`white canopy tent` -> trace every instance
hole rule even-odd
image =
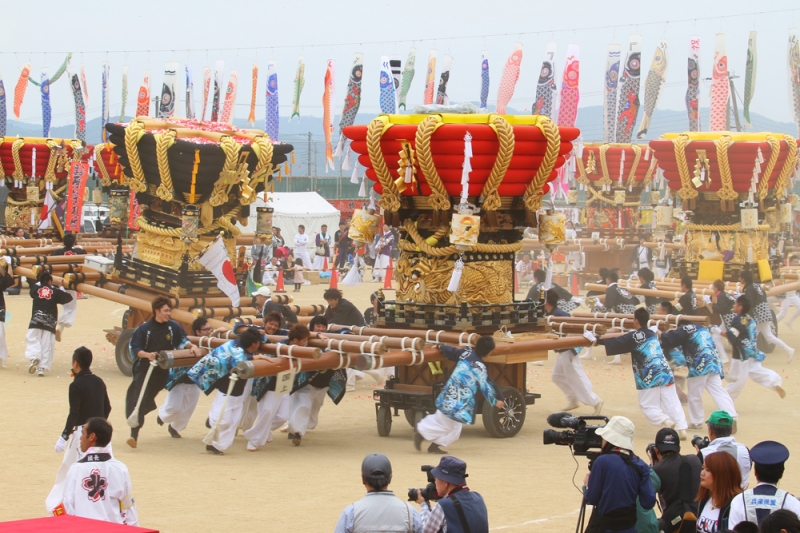
[[[305,226],[305,233],[312,237],[311,246],[313,246],[313,239],[324,223],[328,226],[328,233],[332,235],[338,228],[341,213],[319,194],[315,192],[283,192],[281,193],[268,193],[268,203],[264,203],[263,196],[259,195],[257,201],[251,205],[251,211],[246,228],[239,226],[243,231],[254,232],[256,228],[256,207],[267,206],[274,208],[273,219],[273,226],[281,228],[281,234],[287,246],[293,248],[294,237],[297,233],[297,228],[300,224]]]

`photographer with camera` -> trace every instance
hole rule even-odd
[[[725,411],[718,410],[712,413],[707,421],[708,440],[696,436],[691,440],[698,452],[698,457],[704,462],[707,456],[718,451],[724,451],[735,457],[741,472],[741,485],[743,489],[747,487],[751,465],[751,460],[748,448],[744,444],[738,443],[732,435],[734,422],[733,417]]]
[[[630,352],[640,409],[650,423],[659,426],[675,428],[678,432],[682,441],[686,439],[687,422],[676,390],[674,378],[668,362],[663,352],[656,333],[647,328],[650,315],[646,309],[640,308],[634,312],[634,330],[617,337],[594,339],[592,334],[584,335],[598,344],[604,345],[608,356]]]
[[[676,431],[669,428],[662,428],[656,435],[654,444],[648,447],[648,454],[651,459],[653,471],[657,474],[660,481],[660,487],[657,491],[662,509],[662,515],[659,525],[660,530],[669,533],[673,531],[681,531],[678,526],[682,521],[687,512],[693,512],[696,506],[693,502],[699,489],[702,465],[697,455],[680,455],[680,440]]]
[[[394,492],[387,490],[392,478],[392,467],[388,458],[382,454],[374,453],[366,456],[362,462],[361,471],[362,482],[367,490],[367,494],[360,500],[350,505],[344,509],[336,526],[335,533],[367,533],[383,531],[389,531],[423,533],[422,522],[418,513],[411,504],[402,501],[395,496]]]
[[[433,495],[429,489],[410,489],[409,497],[415,495],[420,508],[424,533],[434,533],[442,531],[448,533],[489,533],[488,514],[483,498],[479,493],[471,491],[466,484],[466,462],[451,456],[443,456],[438,466],[429,471],[430,477],[434,477],[437,505],[432,509],[428,501]]]
[[[495,348],[495,342],[491,336],[483,335],[477,341],[474,348],[460,349],[441,344],[437,347],[447,359],[457,363],[435,403],[437,409],[434,414],[426,416],[417,424],[414,434],[414,448],[420,452],[423,440],[432,441],[427,452],[442,454],[447,453],[439,447],[447,447],[459,438],[463,424],[475,424],[475,398],[479,389],[486,401],[500,410],[504,407],[504,398],[497,386],[493,383],[483,362],[483,358],[489,355]]]
[[[650,479],[650,467],[633,454],[634,424],[627,418],[615,415],[605,426],[596,430],[596,434],[602,438],[602,446],[600,454],[593,462],[591,474],[587,473],[584,482],[584,498],[586,503],[594,507],[585,533],[605,533],[609,532],[632,533],[636,532],[637,514],[637,496],[641,507],[645,510],[652,509],[657,501]]]

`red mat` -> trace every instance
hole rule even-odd
[[[158,530],[129,526],[73,516],[65,515],[57,517],[51,517],[5,522],[0,522],[0,533],[20,533],[35,532],[39,533],[45,531],[51,533],[158,533]]]

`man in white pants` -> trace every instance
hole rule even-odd
[[[157,422],[160,426],[166,423],[169,434],[174,438],[181,438],[180,432],[186,428],[200,397],[200,388],[188,378],[189,366],[180,368],[170,368],[169,375],[169,380],[166,385],[167,393],[165,401],[158,410]],[[191,325],[192,335],[200,337],[208,337],[215,333],[205,318],[199,317]],[[228,328],[218,328],[217,333]]]
[[[729,341],[733,348],[733,360],[740,360],[736,382],[729,384],[726,388],[732,399],[736,399],[743,389],[747,381],[748,377],[757,383],[773,390],[783,399],[786,393],[781,387],[782,383],[780,375],[769,369],[763,368],[761,364],[765,357],[764,353],[757,349],[757,328],[755,320],[748,315],[751,303],[746,296],[739,296],[734,306],[734,310],[737,314],[726,333]]]
[[[791,362],[796,349],[790,347],[773,333],[772,328],[772,312],[765,293],[761,285],[753,282],[753,274],[749,271],[745,271],[741,273],[741,281],[745,286],[743,290],[743,295],[747,298],[750,303],[750,313],[756,324],[757,332],[763,335],[766,341],[779,347],[787,353],[787,362]]]
[[[288,390],[279,388],[276,376],[255,378],[251,394],[257,398],[257,407],[258,415],[253,426],[243,433],[248,442],[246,450],[254,452],[267,443],[272,441],[272,431],[280,427],[289,417],[291,400],[288,396],[291,392],[291,386]],[[308,328],[302,325],[295,325],[289,330],[287,340],[280,343],[291,346],[307,346],[310,335]]]
[[[101,378],[93,374],[90,369],[93,358],[92,352],[87,348],[82,346],[74,351],[72,358],[72,371],[75,377],[69,387],[69,402],[70,408],[65,427],[54,448],[56,453],[64,453],[63,461],[57,473],[56,481],[46,500],[47,512],[53,512],[63,500],[64,490],[64,485],[69,469],[80,457],[80,441],[83,425],[90,419],[96,417],[106,419],[110,413],[111,407],[105,384]]]
[[[38,277],[38,282],[30,284],[30,295],[33,299],[32,306],[32,314],[26,337],[26,347],[25,356],[29,363],[29,374],[37,372],[40,377],[44,376],[44,372],[51,369],[53,359],[56,327],[58,319],[58,304],[67,304],[74,298],[62,288],[57,288],[52,283],[52,275],[48,272],[41,272]]]
[[[646,327],[650,316],[646,308],[638,308],[634,313],[634,325],[636,329],[621,336],[605,339],[596,339],[597,344],[605,345],[606,354],[610,356],[630,352],[640,408],[650,424],[677,429],[682,441],[686,439],[687,424],[676,389],[674,378],[668,362],[662,350],[656,334]]]
[[[708,329],[701,325],[696,325],[687,320],[681,319],[676,329],[659,333],[663,350],[676,349],[681,349],[685,357],[689,371],[687,380],[688,386],[689,429],[702,429],[705,420],[702,395],[704,390],[708,391],[718,408],[731,414],[734,418],[738,418],[733,401],[721,383],[722,364],[714,342]]]
[[[561,411],[570,411],[576,409],[579,401],[594,408],[594,415],[599,415],[602,409],[603,403],[602,399],[593,392],[592,385],[585,373],[579,358],[577,357],[578,353],[575,349],[569,349],[557,352],[556,359],[551,376],[554,383],[560,388],[567,398],[569,404]],[[551,289],[546,292],[545,310],[546,316],[570,316],[570,314],[558,307],[559,294],[556,290]]]
[[[387,224],[383,224],[383,233],[376,235],[375,252],[375,261],[373,270],[372,281],[383,281],[386,274],[386,269],[389,265],[394,240],[394,236]]]
[[[295,247],[294,252],[295,259],[301,259],[305,268],[309,269],[312,268],[312,262],[308,253],[309,236],[305,232],[305,227],[302,225],[298,225],[298,232],[294,238],[294,243]]]
[[[479,390],[483,394],[485,401],[499,409],[505,406],[501,392],[489,377],[483,358],[489,355],[495,348],[494,338],[485,334],[479,338],[474,348],[461,349],[441,344],[437,347],[447,359],[457,363],[435,403],[437,409],[434,414],[424,417],[416,426],[414,436],[414,448],[419,451],[423,440],[431,441],[428,453],[446,454],[439,446],[447,447],[459,438],[463,424],[474,424],[476,407],[475,398]]]
[[[220,456],[233,442],[240,420],[244,402],[252,386],[252,380],[238,380],[231,386],[231,370],[241,362],[257,359],[266,359],[266,355],[256,354],[262,342],[261,334],[256,328],[251,327],[240,333],[239,338],[218,347],[204,357],[189,370],[188,377],[207,394],[217,389],[217,393],[208,417],[209,426],[218,428],[218,434],[215,440],[206,446],[206,451]]]
[[[323,270],[326,257],[330,260],[330,248],[332,244],[332,237],[327,230],[327,225],[322,225],[319,233],[315,237],[315,250],[313,264],[313,268],[316,270]]]
[[[800,317],[800,296],[798,296],[797,291],[789,291],[783,295],[784,297],[780,304],[781,309],[776,319],[778,323],[787,316],[790,307],[794,307],[794,311],[791,317],[787,320],[786,325],[789,330],[795,332],[793,324],[798,317]],[[798,257],[790,253],[789,258],[789,266],[796,267],[798,266]]]
[[[77,313],[77,291],[68,290],[67,292],[73,297],[72,301],[64,305],[61,315],[59,317],[56,329],[56,341],[60,343],[62,334],[64,329],[72,327]],[[85,255],[86,251],[80,248],[75,248],[76,235],[72,233],[66,233],[63,239],[63,247],[51,252],[50,255],[55,257]]]
[[[313,372],[305,376],[305,380],[297,384],[296,390],[291,394],[290,405],[290,413],[288,428],[289,438],[295,445],[299,445],[307,430],[312,430],[317,426],[320,410],[324,403],[325,397],[329,396],[337,406],[345,394],[345,384],[347,377],[343,369],[336,370],[328,369],[320,371]],[[319,339],[327,340],[324,334],[328,328],[328,321],[322,316],[315,316],[309,324],[311,335],[315,335]]]

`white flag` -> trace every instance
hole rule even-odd
[[[215,276],[217,280],[217,287],[229,297],[234,307],[239,307],[240,303],[240,298],[238,286],[236,282],[235,274],[226,249],[222,240],[218,238],[206,252],[198,260],[201,264]]]
[[[46,190],[43,205],[41,209],[39,229],[42,230],[50,228],[52,224],[51,219],[51,211],[55,208],[56,204],[55,200],[52,195],[52,190]]]

